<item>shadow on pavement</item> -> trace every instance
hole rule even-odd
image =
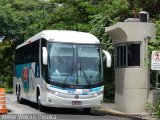
[[[96,110],[93,109],[89,114],[84,112],[83,109],[79,109],[65,108],[57,108],[49,107],[45,107],[44,111],[39,114],[48,114],[63,115],[82,115],[83,117],[86,116],[90,117],[91,116],[108,116],[108,118],[112,119],[113,116],[117,117],[117,119],[121,118],[121,119],[125,118],[129,118],[129,120],[142,120],[141,118],[137,118],[130,116],[119,115],[117,114],[108,113]],[[38,110],[38,105],[35,103],[25,100],[24,99],[23,105],[26,105],[34,109]],[[116,120],[115,118],[114,120]]]
[[[91,111],[91,113],[86,113],[82,110],[84,109],[80,109],[68,108],[59,108],[49,107],[45,107],[44,109],[44,113],[49,114],[62,114],[77,115],[84,115],[99,116],[105,116],[106,114],[102,112],[94,110]],[[24,100],[23,104],[26,105],[30,106],[31,108],[39,110],[38,109],[38,105],[35,103],[25,100]]]

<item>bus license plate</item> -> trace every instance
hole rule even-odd
[[[72,101],[72,105],[81,105],[81,101]]]

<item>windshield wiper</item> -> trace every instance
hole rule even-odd
[[[88,84],[90,85],[88,86],[91,86],[91,82],[88,77],[84,68],[83,70],[80,62],[80,72],[81,70],[84,75]]]
[[[71,79],[72,75],[74,74],[72,73],[70,74],[68,74],[65,78],[63,82],[64,86],[65,86],[68,80],[69,79]],[[70,78],[69,78],[69,77],[70,77]]]
[[[71,75],[69,73],[65,78],[63,82],[64,86],[65,86],[69,76]]]

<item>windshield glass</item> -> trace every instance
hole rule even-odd
[[[66,85],[91,85],[99,83],[102,83],[101,70],[101,65],[100,50],[99,46],[93,45],[76,45],[72,44],[56,43],[49,43],[48,46],[49,60],[48,73],[50,81],[61,84]]]

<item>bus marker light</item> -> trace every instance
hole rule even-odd
[[[96,93],[93,94],[94,96],[98,96],[98,94]]]

